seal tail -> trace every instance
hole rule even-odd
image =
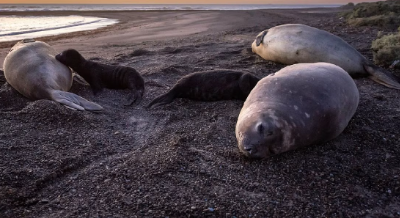
[[[155,105],[158,106],[159,106],[171,103],[175,99],[175,95],[173,91],[172,93],[171,91],[167,93],[158,97],[152,101],[149,105],[146,106],[146,108],[150,108]]]
[[[51,91],[51,99],[66,106],[67,107],[78,110],[83,110],[94,111],[94,112],[103,110],[103,107],[93,102],[91,102],[73,93],[56,90]]]
[[[370,78],[376,82],[381,84],[387,87],[396,89],[400,89],[400,79],[398,78],[388,71],[387,71],[384,69],[369,63],[364,63],[366,64],[363,64],[364,69],[370,74]]]

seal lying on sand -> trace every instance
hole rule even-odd
[[[305,25],[299,24],[287,24],[271,28],[260,33],[252,44],[252,51],[258,54],[264,59],[285,64],[306,63],[325,62],[334,64],[339,66],[353,76],[357,74],[364,75],[368,75],[375,81],[391,88],[400,89],[399,79],[387,71],[372,64],[355,49],[339,37],[325,31]]]
[[[115,89],[129,89],[132,91],[128,98],[127,106],[133,104],[136,100],[140,101],[144,93],[144,80],[136,70],[130,67],[120,66],[114,66],[98,63],[91,61],[87,60],[77,51],[73,49],[69,49],[64,51],[56,56],[56,59],[67,66],[71,67],[74,71],[84,78],[91,86],[95,95],[104,88]]]
[[[54,57],[57,53],[53,48],[44,42],[31,40],[23,40],[14,45],[6,57],[3,64],[5,77],[8,83],[21,94],[28,98],[33,100],[42,99],[49,99],[60,103],[68,107],[79,110],[98,111],[104,109],[99,105],[89,101],[75,94],[67,92],[72,85],[72,74],[69,68],[58,61]]]
[[[162,105],[171,103],[176,98],[186,98],[194,100],[205,101],[230,100],[232,99],[245,100],[250,92],[260,79],[251,74],[238,71],[219,69],[221,70],[215,70],[192,73],[181,78],[167,93],[156,98],[146,107],[150,108],[154,105]]]
[[[355,112],[359,101],[359,93],[353,80],[344,70],[337,66],[329,63],[303,63],[286,67],[274,74],[269,75],[258,82],[247,98],[239,115],[235,131],[240,151],[250,158],[264,158],[274,154],[285,152],[300,147],[325,142],[338,136],[345,128]]]

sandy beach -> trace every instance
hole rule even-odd
[[[328,31],[341,37],[368,58],[372,59],[371,43],[381,29],[373,27],[350,27],[336,13],[338,9],[294,9],[288,10],[221,11],[158,11],[38,12],[0,13],[0,15],[82,15],[119,19],[121,23],[101,29],[40,38],[61,51],[70,47],[78,50],[88,59],[109,64],[134,67],[143,77],[146,83],[144,98],[140,104],[128,107],[124,105],[127,92],[122,90],[105,90],[94,97],[90,87],[75,83],[70,91],[103,106],[105,110],[101,113],[73,111],[57,103],[47,100],[31,101],[23,97],[6,84],[0,84],[0,120],[2,128],[0,132],[0,217],[231,217],[400,217],[400,91],[384,87],[367,78],[355,78],[360,94],[360,102],[357,112],[343,133],[332,141],[277,155],[265,160],[249,160],[239,153],[234,130],[243,101],[202,102],[179,99],[168,105],[150,109],[144,108],[149,102],[172,87],[179,78],[193,72],[221,68],[250,71],[261,78],[280,70],[284,65],[266,61],[251,52],[251,43],[260,31],[277,25],[289,23],[302,23]],[[2,42],[0,46],[0,69],[7,53],[15,42]],[[400,70],[391,71],[400,77]]]

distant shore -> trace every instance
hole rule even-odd
[[[65,16],[74,15],[100,17],[119,20],[119,23],[106,27],[93,30],[75,32],[57,35],[35,38],[38,40],[42,40],[51,44],[57,49],[64,49],[72,47],[79,48],[83,46],[86,49],[107,44],[117,44],[122,45],[128,43],[137,43],[145,41],[160,40],[166,40],[193,34],[203,34],[209,31],[213,32],[231,29],[239,25],[246,26],[246,22],[253,17],[268,11],[275,13],[285,13],[285,11],[289,11],[297,13],[309,12],[316,13],[332,13],[341,9],[337,8],[314,8],[312,9],[279,9],[255,10],[247,11],[243,10],[235,11],[202,11],[188,10],[170,11],[166,10],[146,11],[32,11],[10,12],[0,12],[0,16],[8,16],[12,15],[19,16]],[[6,53],[17,41],[0,42],[0,69]],[[254,26],[263,22],[261,15],[260,18],[252,21],[248,26]]]

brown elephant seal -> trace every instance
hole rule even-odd
[[[104,88],[113,89],[130,89],[131,93],[128,97],[128,101],[126,105],[132,105],[136,101],[140,101],[144,93],[144,81],[140,74],[134,69],[130,67],[122,66],[115,66],[98,63],[85,59],[79,52],[73,49],[68,49],[56,55],[56,59],[67,66],[71,67],[74,71],[82,77],[89,83],[92,88],[94,94],[96,94]]]
[[[289,65],[297,63],[308,63],[325,62],[334,64],[342,68],[352,76],[361,75],[370,76],[372,80],[391,88],[400,89],[399,79],[387,71],[374,65],[369,61],[355,49],[342,39],[328,32],[302,24],[287,24],[274,27],[264,31],[259,34],[252,44],[252,51],[260,56],[264,59]]]
[[[345,128],[356,111],[359,100],[359,92],[353,80],[344,70],[337,66],[329,63],[303,63],[289,66],[260,80],[248,96],[239,115],[235,131],[240,151],[250,158],[263,158],[305,146],[325,142],[338,136]]]
[[[193,100],[204,101],[233,100],[231,99],[245,100],[250,92],[260,79],[251,74],[238,71],[221,69],[219,70],[215,70],[192,73],[181,78],[167,93],[156,98],[146,107],[150,108],[154,105],[158,105],[158,106],[171,103],[176,98],[185,98]]]
[[[43,42],[30,39],[28,40],[22,40],[14,45],[6,57],[3,64],[5,77],[8,83],[21,94],[26,97],[33,100],[44,99],[52,100],[60,103],[70,108],[80,110],[99,111],[103,109],[100,105],[89,101],[73,93],[67,92],[72,85],[72,73],[70,69],[55,59],[56,51],[49,45]]]

